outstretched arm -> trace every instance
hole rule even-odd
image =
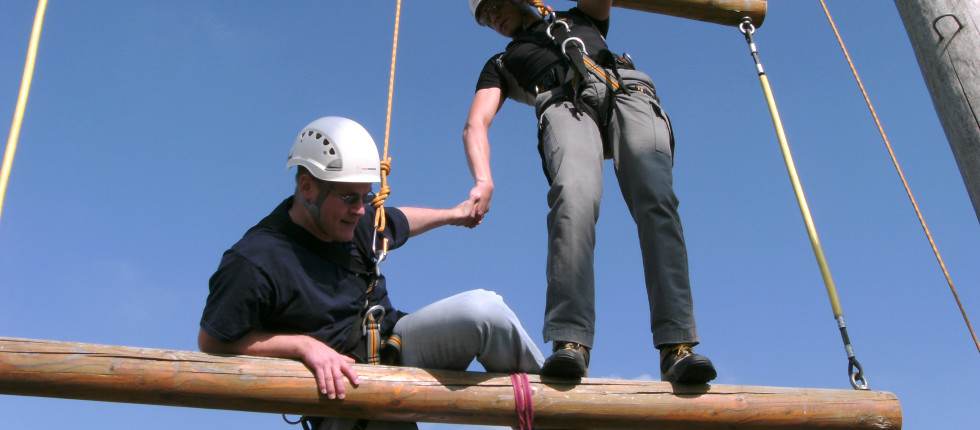
[[[471,190],[469,198],[474,203],[470,216],[478,223],[489,210],[490,200],[494,189],[490,165],[490,151],[488,139],[488,128],[505,100],[501,88],[485,88],[477,91],[475,95],[469,111],[463,133],[464,148],[468,164],[474,180],[474,186]]]
[[[274,334],[255,331],[249,333],[241,339],[232,343],[222,342],[200,329],[198,341],[199,349],[203,352],[221,354],[239,354],[279,358],[300,359],[314,373],[319,391],[332,399],[336,398],[344,399],[346,390],[344,378],[348,379],[353,386],[359,385],[359,378],[351,365],[355,360],[340,353],[320,341],[305,335]]]
[[[594,19],[601,21],[608,19],[609,17],[612,4],[612,0],[577,0],[578,6],[580,10]]]
[[[404,214],[408,221],[410,233],[410,237],[416,236],[433,229],[447,225],[464,226],[472,228],[479,224],[480,220],[472,218],[471,215],[473,205],[472,201],[467,200],[453,208],[445,209],[439,209],[412,207],[399,207],[398,209]]]

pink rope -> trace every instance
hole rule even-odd
[[[515,399],[515,404],[520,424],[519,430],[532,430],[534,416],[532,391],[527,374],[523,373],[510,375],[514,389]],[[513,427],[515,430],[519,427]]]

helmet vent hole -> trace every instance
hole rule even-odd
[[[332,148],[330,149],[328,150],[330,151],[328,151],[330,155],[336,155],[336,153],[334,149]]]
[[[322,134],[321,133],[317,133],[315,138],[318,140],[322,138]]]

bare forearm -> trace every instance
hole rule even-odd
[[[492,180],[490,168],[490,150],[488,138],[488,130],[493,120],[503,103],[503,94],[499,88],[485,88],[476,92],[467,117],[463,133],[463,140],[465,153],[470,170],[476,183],[492,184]]]
[[[298,359],[311,369],[316,379],[318,390],[330,398],[344,398],[346,391],[345,380],[355,386],[359,384],[358,377],[352,366],[355,360],[342,354],[316,339],[305,335],[291,334],[274,334],[256,331],[250,332],[235,342],[222,342],[211,336],[202,329],[199,333],[198,343],[201,351],[210,353],[241,354],[280,358]]]
[[[304,358],[304,352],[309,349],[309,343],[318,341],[308,336],[302,335],[276,334],[254,331],[247,334],[242,338],[234,342],[228,343],[217,340],[201,330],[198,341],[200,350],[204,352],[226,354],[237,354],[281,358],[300,359]]]
[[[415,236],[426,232],[436,228],[448,225],[463,225],[469,210],[464,207],[467,201],[458,206],[450,209],[440,209],[413,207],[399,207],[398,209],[403,212],[407,219],[409,224],[410,236]]]
[[[490,149],[487,134],[488,131],[485,125],[476,121],[468,121],[463,134],[464,149],[469,168],[475,183],[493,183],[490,165]]]

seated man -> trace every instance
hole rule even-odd
[[[379,362],[416,367],[465,370],[475,357],[488,372],[539,372],[543,356],[499,295],[483,290],[464,292],[427,306],[409,315],[395,309],[388,298],[385,279],[376,269],[377,253],[386,238],[390,249],[399,248],[410,237],[444,225],[467,225],[472,204],[469,200],[451,209],[390,208],[385,211],[386,228],[379,234],[374,227],[375,209],[367,204],[373,200],[372,183],[380,182],[380,165],[377,147],[367,131],[353,120],[327,116],[311,123],[296,137],[286,167],[297,166],[295,194],[286,199],[225,253],[210,282],[210,290],[200,323],[199,348],[208,353],[244,354],[302,360],[314,373],[319,391],[331,399],[344,399],[347,382],[356,387],[359,381],[351,362]],[[319,429],[351,429],[356,419],[313,419]],[[416,428],[414,423],[361,421],[369,429]]]

